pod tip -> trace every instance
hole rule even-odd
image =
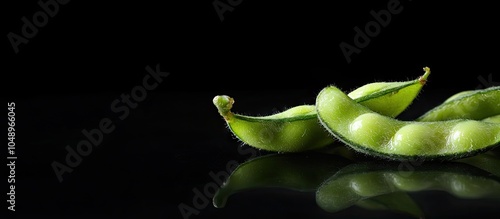
[[[234,101],[234,99],[226,95],[218,95],[213,98],[213,103],[217,108],[220,114],[220,115],[224,117],[224,119],[228,120],[228,116],[229,116],[231,112],[230,111],[233,105]]]

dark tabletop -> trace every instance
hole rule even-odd
[[[407,213],[390,210],[370,210],[356,205],[337,212],[327,212],[318,205],[315,190],[301,191],[278,187],[258,187],[238,192],[229,197],[225,207],[215,208],[210,198],[223,181],[216,177],[231,174],[227,167],[275,153],[254,149],[234,138],[212,102],[214,95],[226,94],[235,98],[234,112],[250,115],[269,115],[297,105],[314,104],[316,95],[325,86],[333,84],[347,91],[374,81],[402,81],[418,77],[427,65],[432,71],[427,83],[415,101],[398,119],[411,120],[458,92],[500,85],[498,62],[499,37],[496,31],[498,16],[493,5],[485,3],[447,3],[436,5],[422,1],[338,1],[334,3],[273,1],[179,1],[168,3],[156,1],[118,3],[42,0],[40,4],[35,1],[11,2],[2,8],[5,15],[3,50],[4,54],[0,100],[4,106],[3,127],[7,130],[7,103],[15,102],[16,136],[15,183],[8,183],[10,167],[4,164],[4,199],[9,200],[10,185],[15,185],[15,212],[9,210],[10,202],[5,202],[2,214],[13,218],[53,217],[70,218],[237,218],[289,218],[293,216],[305,218],[415,218]],[[425,218],[468,218],[479,215],[486,219],[499,214],[498,200],[483,197],[463,198],[441,190],[426,189],[407,193],[420,208]],[[6,138],[1,155],[6,164],[10,163]]]

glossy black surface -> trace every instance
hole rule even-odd
[[[347,91],[373,81],[398,81],[416,77],[422,73],[422,67],[429,66],[432,72],[426,85],[417,99],[399,119],[412,120],[458,91],[499,85],[497,15],[494,5],[457,3],[437,5],[415,0],[401,2],[402,12],[391,17],[391,21],[348,63],[339,46],[341,42],[353,43],[355,26],[362,27],[374,19],[369,12],[387,9],[388,1],[343,1],[327,4],[323,2],[243,1],[220,20],[211,2],[180,1],[169,3],[154,1],[113,4],[72,1],[60,7],[58,13],[15,53],[7,36],[2,43],[4,53],[0,100],[7,111],[6,102],[16,102],[16,212],[9,211],[5,202],[1,213],[8,218],[58,217],[72,218],[183,218],[178,206],[185,204],[195,213],[188,218],[289,218],[293,216],[308,218],[413,218],[407,214],[390,211],[369,210],[356,206],[334,213],[326,212],[317,205],[314,191],[303,192],[279,188],[258,188],[233,194],[223,208],[214,208],[211,198],[195,199],[206,187],[209,195],[222,180],[211,176],[229,174],[228,168],[269,152],[254,150],[233,138],[211,101],[215,95],[226,94],[235,97],[234,111],[250,115],[267,115],[301,104],[313,104],[317,93],[326,85],[334,84]],[[493,218],[500,213],[497,200],[479,198],[461,199],[442,191],[420,191],[409,194],[428,218]],[[102,141],[59,181],[51,165],[55,162],[64,164],[69,151],[86,138],[82,131],[96,129],[104,119],[115,129],[102,137]],[[7,25],[2,28],[4,37],[11,33],[22,34],[23,16],[31,18],[40,8],[35,1],[15,2],[2,8]],[[128,106],[122,102],[122,95],[128,95],[143,84],[147,65],[156,70],[157,63],[161,72],[168,72],[156,88],[148,91],[142,100]],[[8,170],[4,164],[2,180],[7,180]],[[9,185],[4,183],[3,192],[6,200]],[[7,116],[3,115],[1,120],[5,129]],[[1,159],[7,164],[5,149]]]
[[[171,217],[182,217],[178,205],[183,204],[194,208],[198,214],[189,218],[230,218],[235,217],[250,218],[264,216],[283,218],[293,215],[306,216],[314,215],[319,218],[342,217],[388,217],[392,218],[411,217],[405,214],[388,211],[370,211],[355,206],[335,213],[328,213],[317,206],[314,191],[301,192],[282,188],[256,188],[231,195],[225,208],[215,208],[209,195],[215,193],[213,185],[219,185],[235,166],[250,159],[274,153],[255,150],[238,142],[229,132],[210,101],[214,93],[154,93],[138,107],[130,112],[130,116],[121,121],[107,106],[117,95],[49,97],[17,102],[19,130],[18,164],[19,174],[17,186],[19,192],[17,214],[82,216],[89,217],[93,215],[137,218],[142,217],[158,218]],[[479,214],[498,213],[498,200],[483,198],[461,199],[442,191],[426,190],[410,193],[428,218],[473,216]],[[75,149],[78,142],[87,139],[80,131],[95,129],[102,118],[111,118],[116,128],[113,132],[103,135],[103,141],[69,173],[64,173],[62,182],[58,181],[51,164],[56,161],[64,164],[67,155],[66,144]],[[292,105],[313,99],[315,95],[302,91],[288,92],[255,92],[251,94],[243,92],[233,92],[239,99],[238,111],[267,113],[282,105]],[[422,111],[427,106],[423,101],[431,94],[423,93],[421,98],[403,116],[410,118],[412,112]],[[208,188],[205,201],[195,190],[203,192]],[[445,92],[435,92],[429,101]],[[31,118],[30,125],[24,125],[26,118]]]

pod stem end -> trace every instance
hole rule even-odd
[[[427,81],[427,79],[431,72],[429,67],[424,67],[423,69],[425,73],[423,73],[425,74],[421,76],[418,78],[418,82],[419,81],[421,85],[425,85],[425,84]]]

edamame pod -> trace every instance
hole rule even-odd
[[[396,117],[411,105],[425,84],[430,73],[430,68],[424,67],[423,69],[425,73],[416,79],[403,82],[375,82],[364,85],[349,93],[348,94],[349,97],[359,103],[369,108],[375,112],[391,117]]]
[[[220,115],[224,118],[229,129],[241,142],[259,149],[276,152],[298,152],[310,150],[315,150],[324,147],[333,143],[334,139],[324,129],[318,122],[317,113],[314,105],[303,105],[294,107],[279,113],[267,116],[247,116],[231,112],[234,102],[232,97],[225,95],[219,95],[213,98],[214,105],[216,106]],[[392,117],[397,116],[408,107],[420,92],[430,73],[430,68],[424,68],[425,73],[416,79],[402,82],[377,82],[364,85],[349,93],[352,98],[376,112]]]
[[[224,207],[227,199],[232,195],[238,192],[252,189],[265,188],[281,188],[295,191],[306,192],[314,192],[321,183],[343,167],[351,163],[346,159],[340,156],[315,153],[295,153],[293,154],[270,154],[252,159],[241,164],[234,170],[221,187],[215,194],[213,198],[213,205],[218,208]]]
[[[323,183],[318,189],[316,193],[316,203],[323,209],[328,212],[337,212],[352,206],[362,200],[376,196],[398,192],[444,191],[459,198],[470,199],[491,198],[496,199],[500,199],[500,179],[482,170],[466,164],[458,163],[444,163],[422,164],[411,169],[406,170],[400,167],[400,163],[386,163],[368,162],[366,163],[355,163],[345,167]]]
[[[500,115],[500,86],[496,86],[483,89],[458,92],[447,99],[441,104],[428,111],[415,120],[419,121],[439,121],[457,119],[470,119],[479,120],[496,115]]]
[[[431,122],[403,121],[379,114],[353,100],[337,87],[333,86],[326,86],[318,95],[316,101],[316,109],[321,124],[333,135],[352,148],[363,153],[392,160],[422,159],[431,160],[450,160],[472,156],[493,148],[500,144],[500,124],[466,119],[460,119]]]

